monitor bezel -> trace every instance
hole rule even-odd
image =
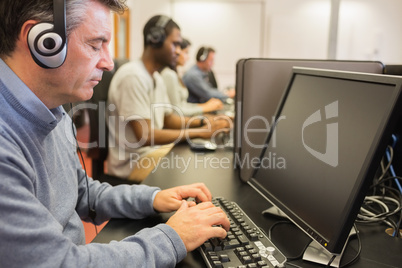
[[[372,145],[357,178],[352,192],[348,199],[347,205],[342,216],[335,228],[332,237],[327,239],[322,236],[319,231],[313,228],[285,206],[272,194],[259,183],[255,178],[258,171],[258,167],[254,169],[252,178],[247,183],[252,187],[270,203],[281,211],[298,227],[330,253],[336,255],[340,254],[346,242],[359,210],[363,202],[371,182],[374,177],[380,162],[384,154],[393,130],[396,124],[398,116],[401,112],[401,104],[402,77],[352,72],[300,67],[293,67],[290,80],[284,92],[276,112],[276,118],[280,118],[281,113],[294,81],[297,75],[304,75],[333,78],[392,85],[394,88],[391,104],[387,107],[386,114],[382,119],[380,126],[376,134]],[[268,134],[264,148],[261,153],[260,160],[269,148],[269,142],[274,131],[277,125],[274,125],[272,131]]]

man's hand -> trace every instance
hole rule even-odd
[[[180,209],[168,220],[166,224],[172,227],[176,231],[183,241],[188,252],[193,250],[200,246],[207,240],[213,237],[225,238],[230,227],[230,223],[226,215],[221,208],[216,207],[210,202],[206,202],[190,207],[186,201],[182,201]]]
[[[198,137],[205,139],[209,139],[217,136],[221,133],[229,133],[231,128],[233,128],[233,120],[229,117],[225,115],[215,115],[211,116],[209,115],[205,115],[207,116],[203,116],[206,118],[205,123],[203,127],[199,128],[203,130],[198,133]]]
[[[192,197],[198,202],[204,202],[211,201],[212,197],[211,193],[206,186],[202,183],[197,183],[188,185],[171,188],[163,190],[156,194],[153,205],[154,209],[159,212],[170,212],[178,210],[182,204],[182,200]],[[195,206],[195,202],[189,202],[188,206]]]

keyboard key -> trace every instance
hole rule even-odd
[[[219,261],[219,257],[217,256],[211,256],[210,259],[213,263],[214,262]]]
[[[249,254],[254,255],[252,254],[256,254],[259,252],[257,250],[253,248],[253,249],[248,250]]]
[[[245,249],[245,250],[249,251],[250,250],[255,249],[252,245],[248,245],[244,247]]]
[[[236,239],[236,237],[232,234],[230,235],[228,235],[227,238],[229,241],[232,240]]]
[[[252,254],[252,256],[251,256],[254,262],[262,261],[260,260],[262,259],[260,254],[256,253],[257,254]]]
[[[241,245],[247,245],[249,244],[249,240],[245,237],[247,236],[241,235],[236,238],[239,240],[239,241]]]
[[[245,248],[243,247],[237,247],[235,250],[235,252],[238,252],[245,251]]]
[[[238,236],[243,235],[243,232],[239,231],[234,233],[237,237]]]
[[[223,249],[232,249],[237,247],[241,245],[241,244],[237,239],[233,239],[233,240],[223,242]]]
[[[227,254],[223,254],[219,256],[220,261],[223,263],[229,262],[230,260],[228,255]]]
[[[250,256],[248,255],[244,256],[242,256],[241,260],[243,264],[247,264],[252,263],[252,260]]]
[[[222,244],[220,239],[218,238],[214,238],[210,239],[210,241],[212,245],[214,251],[218,251],[222,250]]]
[[[251,233],[249,236],[249,237],[251,241],[255,241],[259,240],[259,238],[257,234],[255,233]]]
[[[249,256],[248,252],[244,251],[239,251],[241,252],[238,252],[239,259],[241,259],[246,256]]]
[[[205,251],[212,251],[213,249],[212,244],[209,242],[205,242],[202,247],[203,247]]]
[[[214,251],[210,251],[208,252],[207,253],[208,258],[209,257],[213,256],[217,256],[217,253],[213,252]]]
[[[228,201],[222,198],[217,199],[213,198],[212,202],[216,207],[221,207],[228,217],[230,222],[230,229],[224,239],[214,238],[210,239],[203,244],[199,249],[203,258],[209,267],[219,268],[223,267],[244,268],[267,268],[274,264],[284,264],[286,259],[278,250],[275,256],[279,259],[274,258],[271,260],[272,255],[266,254],[268,248],[275,248],[269,240],[264,234],[239,207],[236,203]]]
[[[219,261],[213,261],[213,267],[216,268],[223,268],[223,266],[221,262]]]

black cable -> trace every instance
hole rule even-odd
[[[83,157],[82,152],[78,143],[78,142],[74,125],[73,118],[73,106],[71,102],[70,105],[71,119],[72,125],[71,123],[72,128],[72,132],[75,139],[77,149],[79,153],[82,163],[84,171],[86,182],[87,194],[88,214],[95,228],[96,235],[98,235],[97,225],[95,224],[96,212],[95,210],[91,208],[90,204],[89,191],[89,181],[86,169],[85,162]]]
[[[402,177],[398,176],[391,176],[384,178],[380,181],[379,181],[371,186],[371,188],[378,186],[386,182],[387,181],[391,181],[397,179],[402,181]]]
[[[284,221],[278,221],[276,222],[269,228],[268,233],[268,237],[271,241],[272,240],[271,235],[272,235],[272,231],[277,225],[282,224],[294,224],[290,221],[286,220]]]
[[[399,235],[399,229],[401,224],[402,210],[402,195],[400,191],[394,187],[393,183],[396,179],[402,181],[402,177],[396,176],[390,176],[390,174],[385,178],[385,171],[381,176],[379,180],[374,180],[370,188],[373,189],[373,196],[367,196],[369,197],[373,197],[369,200],[365,200],[362,207],[368,210],[368,211],[374,215],[370,215],[365,213],[364,212],[363,217],[360,213],[356,221],[358,223],[383,223],[391,227],[394,231],[393,236]],[[399,213],[399,215],[395,220],[395,215]],[[383,206],[385,206],[389,211],[387,212]],[[379,202],[373,202],[378,199]],[[380,201],[384,205],[380,205]],[[392,200],[387,200],[388,197]],[[383,199],[380,199],[382,195]]]
[[[333,261],[335,260],[336,256],[337,255],[332,255],[331,259],[329,261],[325,267],[330,267]]]
[[[402,221],[402,213],[401,211],[400,216],[398,223],[396,225],[396,230],[395,228],[393,236],[396,237],[400,237],[400,232]]]
[[[356,225],[354,225],[355,233],[358,243],[358,249],[356,255],[349,261],[346,263],[338,267],[342,268],[346,267],[354,263],[359,257],[361,253],[362,247],[360,236]],[[269,229],[268,233],[268,237],[271,241],[272,239],[272,232],[274,228],[278,225],[283,224],[294,224],[290,221],[276,221]],[[292,261],[297,260],[302,258],[303,254],[310,244],[312,240],[311,238],[310,240],[303,249],[302,253],[298,256],[292,257],[286,257],[287,261]],[[336,255],[333,255],[330,260],[326,266],[326,267],[330,267],[330,266],[336,257]],[[298,268],[301,267],[297,265],[289,262],[285,264],[288,265],[293,266]]]
[[[302,267],[297,265],[289,262],[286,262],[286,266],[290,265],[291,266],[298,268],[304,268]]]
[[[310,239],[303,248],[300,254],[296,256],[292,257],[286,257],[287,260],[290,261],[301,259],[304,253],[310,244],[312,240],[313,239]],[[290,221],[277,221],[269,228],[268,237],[271,241],[272,233],[272,231],[277,225],[282,224],[288,224],[295,225]]]
[[[362,247],[360,236],[357,228],[355,224],[354,227],[356,232],[356,236],[358,243],[358,250],[356,255],[353,259],[346,263],[340,266],[340,268],[343,268],[348,266],[354,263],[359,257],[361,253]]]

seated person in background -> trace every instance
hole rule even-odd
[[[189,138],[199,138],[208,139],[220,132],[228,131],[231,124],[230,118],[216,117],[206,120],[199,117],[192,118],[180,116],[174,111],[175,107],[170,104],[166,88],[160,73],[165,67],[175,65],[180,52],[180,45],[182,40],[179,26],[171,18],[164,16],[154,16],[146,24],[143,31],[144,39],[144,48],[142,58],[125,64],[118,69],[114,75],[111,82],[108,99],[109,103],[108,107],[114,107],[114,109],[108,109],[109,143],[109,153],[107,162],[108,168],[108,173],[121,177],[128,177],[136,165],[136,161],[157,149],[159,145],[181,142]]]
[[[122,13],[125,8],[124,0],[35,1],[17,0],[1,0],[0,5],[0,149],[0,267],[157,267],[173,267],[185,257],[187,252],[196,248],[212,237],[225,237],[230,224],[224,212],[218,209],[210,202],[204,202],[198,205],[185,201],[189,197],[194,197],[200,201],[211,201],[211,194],[204,184],[198,184],[176,187],[165,190],[144,185],[121,185],[114,187],[87,177],[78,158],[72,120],[63,108],[63,104],[88,100],[93,95],[93,87],[98,84],[103,72],[113,70],[113,62],[108,49],[112,36],[112,10]],[[100,224],[112,218],[129,218],[138,219],[164,212],[179,210],[165,223],[145,229],[120,241],[113,241],[108,244],[91,243],[85,245],[85,235],[82,220]],[[44,22],[54,22],[60,27],[58,32],[50,32],[49,39],[60,40],[57,44],[62,52],[55,58],[43,56],[37,52],[47,52],[43,39],[36,40],[43,32]],[[53,7],[60,17],[53,16]],[[64,24],[63,13],[68,10]]]
[[[207,101],[212,98],[217,98],[224,102],[229,98],[233,98],[235,95],[235,90],[230,90],[225,93],[222,92],[213,87],[209,81],[209,73],[211,70],[214,63],[215,53],[215,49],[208,47],[201,47],[198,51],[196,55],[196,64],[192,67],[184,74],[183,79],[184,83],[188,89],[189,93],[188,102],[195,103],[203,103]]]
[[[187,61],[189,57],[189,51],[191,43],[187,39],[183,39],[181,43],[181,50],[180,54],[177,58],[175,66],[169,67],[165,67],[161,73],[165,83],[171,104],[176,106],[182,112],[184,116],[192,116],[204,113],[220,110],[224,107],[222,103],[219,99],[212,98],[204,103],[191,103],[187,102],[188,97],[189,93],[178,74],[177,69],[180,66],[184,66]]]

